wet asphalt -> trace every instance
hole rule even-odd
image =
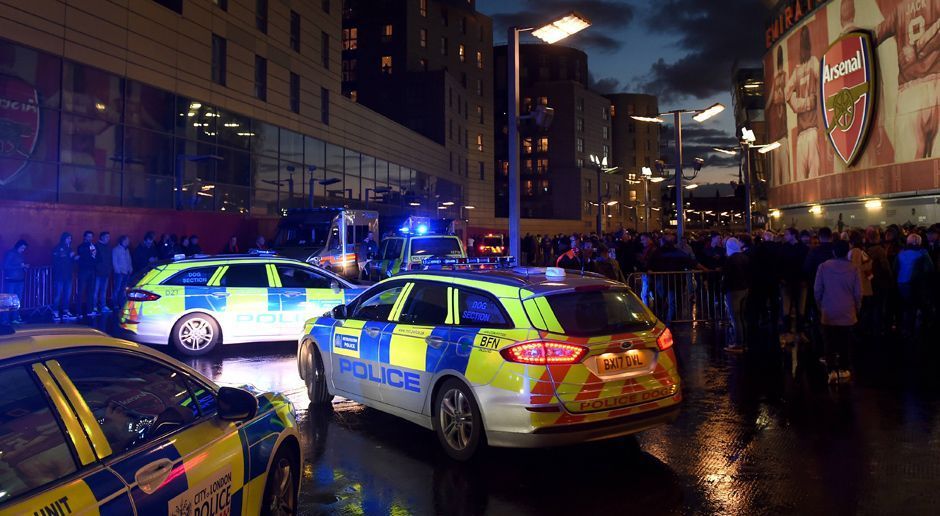
[[[304,455],[300,514],[353,515],[444,514],[448,515],[753,514],[893,514],[940,515],[940,342],[936,329],[916,336],[860,336],[853,348],[853,381],[843,385],[827,385],[823,367],[805,344],[794,367],[793,354],[771,337],[760,338],[745,355],[724,352],[724,329],[707,325],[672,325],[684,392],[683,408],[676,423],[613,441],[539,450],[487,449],[471,463],[456,463],[443,455],[432,431],[340,398],[327,410],[312,409],[296,365],[296,343],[259,343],[228,346],[203,358],[176,357],[220,384],[253,386],[286,394],[297,410]],[[103,317],[86,323],[113,332],[113,321]]]
[[[346,400],[336,400],[330,410],[311,410],[304,386],[297,373],[294,343],[233,345],[209,357],[183,360],[223,385],[251,383],[261,389],[285,392],[297,408],[304,449],[303,479],[300,500],[303,514],[681,514],[937,514],[940,504],[940,385],[937,340],[880,339],[856,345],[854,378],[850,385],[828,386],[820,365],[808,356],[799,361],[794,375],[790,354],[774,343],[740,356],[723,352],[724,334],[708,325],[674,328],[685,397],[681,415],[675,424],[614,441],[540,450],[489,449],[469,465],[452,462],[439,449],[433,432]]]

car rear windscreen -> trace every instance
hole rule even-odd
[[[442,257],[452,256],[462,257],[459,240],[455,238],[447,237],[428,237],[420,238],[411,239],[411,256],[437,256]]]
[[[593,291],[548,295],[546,299],[565,334],[575,336],[597,336],[650,329],[654,324],[639,299],[627,290],[599,290]]]

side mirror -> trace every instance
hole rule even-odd
[[[221,387],[218,392],[217,399],[218,415],[220,419],[228,421],[243,421],[251,419],[257,414],[258,406],[258,402],[254,395],[244,389],[229,387]]]
[[[332,280],[331,283],[331,288],[334,293],[339,293],[341,289],[341,287],[340,283],[336,280]]]
[[[334,307],[331,312],[332,319],[343,320],[347,318],[347,314],[346,305],[341,304]]]

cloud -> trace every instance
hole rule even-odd
[[[617,79],[612,77],[605,77],[597,80],[589,71],[589,76],[588,80],[590,89],[603,95],[617,93],[621,82]]]
[[[739,155],[731,156],[714,151],[714,147],[727,148],[736,148],[738,143],[737,138],[732,134],[717,128],[689,125],[682,128],[684,162],[691,163],[696,156],[705,159],[705,167],[737,167],[739,162]],[[670,147],[667,161],[672,163],[672,147]]]
[[[686,55],[673,61],[659,60],[652,65],[648,73],[635,80],[642,90],[659,96],[661,103],[688,97],[701,99],[727,92],[730,88],[730,75],[735,62],[758,64],[763,51],[763,22],[769,14],[764,4],[751,0],[649,0],[649,13],[642,22],[666,34],[674,34],[678,37],[676,46]]]
[[[538,24],[548,21],[555,16],[560,16],[572,11],[576,11],[590,19],[594,27],[602,29],[585,31],[572,37],[566,44],[593,48],[603,53],[612,53],[621,49],[622,42],[609,34],[628,27],[635,18],[635,8],[624,1],[612,0],[522,0],[527,9],[516,12],[506,12],[492,14],[496,34],[502,34],[508,27]]]

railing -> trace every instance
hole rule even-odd
[[[31,267],[26,270],[23,297],[20,299],[21,307],[27,309],[52,305],[53,288],[52,281],[52,269],[48,266],[43,267]],[[6,285],[0,274],[0,291],[6,292]]]
[[[679,271],[671,272],[632,273],[628,276],[627,283],[659,319],[668,322],[719,322],[728,320],[720,272],[706,271]]]

